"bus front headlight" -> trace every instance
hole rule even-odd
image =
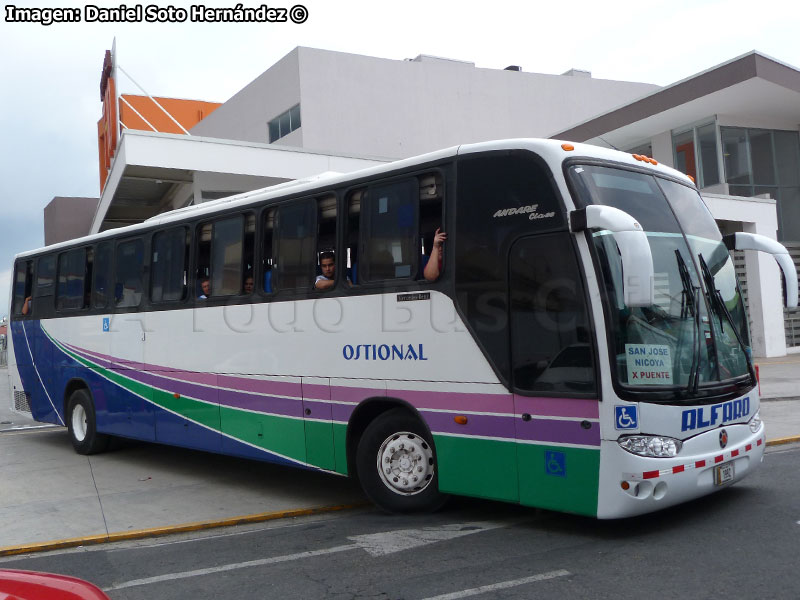
[[[760,416],[760,411],[758,411],[751,419],[748,424],[750,429],[752,433],[756,433],[759,431],[762,422]]]
[[[636,435],[634,436],[625,436],[618,439],[619,445],[627,451],[637,455],[648,457],[668,458],[676,456],[680,451],[682,447],[682,441],[673,438],[662,436],[650,436]]]

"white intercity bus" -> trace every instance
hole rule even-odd
[[[786,249],[772,239],[741,233],[724,240],[690,178],[647,157],[561,141],[524,139],[465,145],[349,174],[278,186],[162,214],[145,222],[17,255],[12,293],[10,369],[16,406],[29,408],[35,420],[67,426],[75,450],[86,455],[104,450],[113,435],[355,476],[374,503],[389,511],[432,510],[453,493],[605,518],[642,514],[705,495],[741,480],[759,466],[766,446],[746,316],[729,249],[740,248],[773,253],[784,273],[787,305],[797,305],[797,277]]]

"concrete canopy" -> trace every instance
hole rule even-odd
[[[268,144],[132,130],[126,130],[121,137],[112,166],[91,224],[90,233],[141,222],[155,215],[194,203],[261,188],[330,171],[348,172],[387,162],[380,159],[336,155]]]
[[[677,124],[693,124],[714,115],[736,115],[756,124],[767,119],[784,121],[795,129],[800,121],[800,70],[754,51],[661,89],[640,99],[552,135],[551,138],[590,143],[624,149],[630,148],[658,133],[672,129]]]

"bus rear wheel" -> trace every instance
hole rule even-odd
[[[378,507],[389,512],[429,512],[440,508],[448,498],[438,490],[435,451],[420,421],[402,409],[393,409],[379,416],[367,427],[358,444],[356,459],[358,476],[365,493]]]
[[[87,390],[81,389],[72,393],[68,402],[67,415],[67,425],[73,447],[78,454],[87,455],[103,452],[107,449],[109,442],[109,436],[96,432],[96,418],[93,401]]]

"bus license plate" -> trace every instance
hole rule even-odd
[[[732,462],[719,465],[715,467],[715,485],[722,485],[729,482],[733,480],[734,476],[734,465]]]

